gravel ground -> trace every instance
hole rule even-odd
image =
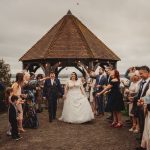
[[[93,121],[88,123],[82,124],[70,124],[58,121],[58,120],[54,121],[51,123],[48,122],[48,115],[47,110],[43,110],[45,111],[39,114],[38,115],[40,126],[38,129],[26,129],[26,132],[20,135],[24,138],[19,141],[12,140],[11,137],[6,136],[7,124],[7,115],[6,113],[0,114],[0,150],[134,150],[137,145],[137,143],[135,139],[135,135],[133,135],[133,133],[128,132],[128,129],[125,125],[123,128],[119,129],[115,129],[110,127],[110,125],[106,119],[107,114],[103,117],[98,117]],[[62,104],[63,103],[59,102],[57,116],[59,117],[61,113],[62,109]],[[125,116],[124,119],[126,119]]]

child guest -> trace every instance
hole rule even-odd
[[[9,113],[9,108],[11,101],[11,97],[13,94],[13,89],[10,87],[9,86],[6,90],[5,94],[6,104],[8,107],[8,115]],[[8,129],[6,134],[9,136],[11,136],[11,126],[9,122],[8,125]]]
[[[22,138],[18,135],[18,131],[17,118],[17,112],[16,105],[18,98],[18,97],[13,95],[11,98],[11,101],[9,109],[9,121],[11,125],[12,129],[11,134],[12,134],[12,138],[16,140],[18,140]]]

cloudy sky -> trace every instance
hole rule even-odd
[[[129,66],[138,65],[150,65],[150,0],[0,0],[0,59],[4,59],[6,63],[10,63],[12,73],[17,73],[15,72],[20,71],[22,66],[20,62],[18,61],[21,56],[43,36],[46,32],[64,16],[67,12],[70,9],[75,16],[80,20],[100,39],[122,59],[118,64],[118,69],[123,73]]]

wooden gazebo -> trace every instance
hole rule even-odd
[[[106,65],[109,63],[115,67],[116,67],[116,63],[121,59],[112,51],[100,40],[77,18],[73,15],[72,14],[70,10],[69,10],[67,14],[50,29],[43,37],[24,54],[20,59],[21,62],[22,60],[23,65],[23,69],[27,69],[31,72],[36,72],[37,69],[41,67],[46,75],[47,74],[48,74],[51,69],[55,70],[58,75],[60,71],[67,66],[71,66],[75,67],[83,73],[84,73],[83,70],[78,67],[77,63],[78,61],[82,62],[85,66],[90,68],[94,68],[97,64]]]

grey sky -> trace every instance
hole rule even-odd
[[[16,73],[16,72],[21,70],[21,63],[17,61],[23,54],[41,38],[44,34],[66,14],[69,9],[71,10],[74,15],[78,18],[100,39],[122,59],[118,64],[118,69],[123,73],[129,66],[136,65],[150,65],[149,61],[150,55],[150,0],[0,0],[0,59],[2,58],[11,65],[11,69],[12,73]]]

